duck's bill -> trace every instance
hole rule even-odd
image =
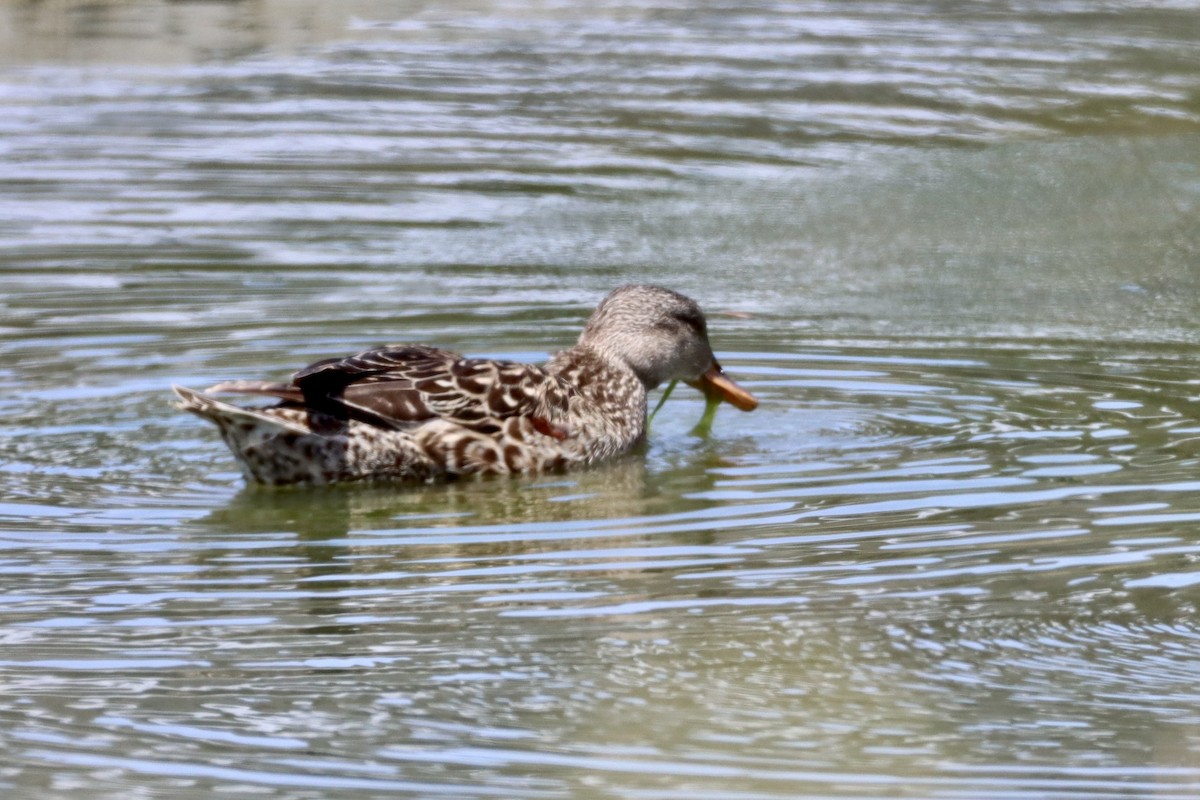
[[[701,390],[708,397],[716,397],[733,405],[743,411],[751,411],[757,407],[758,401],[754,396],[727,377],[719,365],[715,363],[696,381],[689,381],[689,384]]]

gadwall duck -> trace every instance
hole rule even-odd
[[[646,285],[629,285],[614,290],[596,307],[576,345],[554,356],[544,367],[476,358],[422,345],[389,345],[344,358],[320,361],[294,374],[290,383],[231,380],[201,392],[177,386],[178,407],[215,423],[250,481],[275,485],[370,480],[431,481],[475,474],[540,472],[590,464],[627,452],[646,434],[648,391],[668,381],[683,381],[702,390],[711,403],[723,400],[746,412],[758,406],[755,397],[725,376],[710,347],[705,318],[696,302],[672,290]],[[235,406],[211,396],[223,393],[265,395],[281,400],[277,405],[253,408]]]

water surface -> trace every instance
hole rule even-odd
[[[1200,174],[1197,20],[1189,3],[629,3],[295,4],[122,2],[0,5],[0,760],[0,790],[10,797],[258,797],[1183,798],[1200,794],[1197,599],[1200,521],[1197,228]],[[707,440],[690,436],[702,398],[676,392],[641,451],[602,468],[571,475],[414,488],[247,489],[213,430],[170,409],[167,385],[286,375],[309,361],[388,341],[425,341],[479,355],[538,361],[573,341],[590,308],[613,286],[638,279],[671,285],[704,303],[722,363],[763,400],[753,415],[724,410]]]

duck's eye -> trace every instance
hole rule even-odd
[[[662,318],[653,324],[653,328],[675,335],[685,335],[690,334],[702,336],[706,336],[706,324],[703,316],[697,312],[687,311],[681,311]]]
[[[687,311],[676,316],[676,319],[685,326],[697,334],[703,335],[706,331],[705,321],[702,315],[697,312],[691,311]]]

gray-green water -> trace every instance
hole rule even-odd
[[[7,798],[443,798],[1189,798],[1200,795],[1200,294],[1200,18],[1191,2],[891,2],[297,3],[0,2],[0,794]],[[659,416],[645,452],[590,473],[437,487],[247,492],[213,429],[168,407],[168,384],[283,376],[306,362],[387,341],[425,341],[478,354],[537,360],[572,341],[590,307],[615,284],[648,279],[692,294],[708,308],[721,361],[763,400],[753,415],[723,410],[709,439],[689,437],[703,400],[680,389]]]

